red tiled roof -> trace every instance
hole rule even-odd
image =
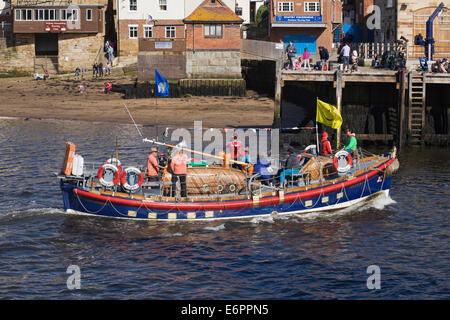
[[[220,22],[241,23],[244,21],[234,13],[229,7],[224,4],[219,0],[216,0],[214,4],[209,0],[205,0],[202,4],[197,7],[190,15],[183,20],[185,23],[204,22]]]

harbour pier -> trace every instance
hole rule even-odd
[[[241,59],[248,88],[265,88],[274,98],[274,127],[280,128],[311,125],[315,120],[315,107],[317,98],[332,104],[340,110],[344,120],[343,127],[350,126],[357,133],[360,141],[368,141],[392,144],[402,147],[408,145],[448,145],[449,132],[448,127],[449,120],[448,109],[450,105],[450,74],[435,74],[404,70],[396,71],[359,66],[357,72],[344,72],[331,68],[327,71],[283,70],[284,51],[279,44],[253,40],[244,40],[241,50]],[[322,126],[320,130],[327,130],[338,146],[341,138],[336,131]],[[287,136],[287,142],[295,141],[301,144],[307,143],[293,133]],[[273,90],[269,89],[272,84]]]

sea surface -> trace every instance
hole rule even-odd
[[[450,191],[450,153],[448,149],[429,148],[405,150],[400,154],[400,171],[393,177],[390,195],[381,197],[357,207],[332,213],[316,213],[307,215],[263,218],[242,221],[192,222],[149,222],[69,215],[65,213],[58,181],[54,173],[60,170],[65,150],[65,141],[72,141],[87,161],[103,161],[115,153],[116,136],[122,162],[145,163],[149,146],[143,143],[133,125],[60,121],[0,119],[0,299],[389,299],[450,299],[450,221],[449,217]],[[71,274],[69,266],[77,266],[81,272],[80,289],[69,289],[67,283]],[[368,289],[367,282],[373,274],[369,266],[375,266],[379,272],[379,289]],[[154,135],[154,129],[143,127],[144,136]]]

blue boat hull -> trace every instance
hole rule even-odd
[[[257,216],[264,216],[274,214],[299,214],[320,211],[336,210],[351,206],[381,193],[387,194],[390,188],[391,176],[386,176],[381,170],[370,176],[366,173],[364,177],[354,177],[355,184],[350,182],[346,187],[343,183],[332,186],[283,195],[272,198],[264,202],[265,198],[249,200],[252,204],[250,208],[247,204],[240,204],[244,201],[224,201],[223,209],[218,205],[222,203],[216,203],[216,208],[210,209],[211,202],[193,202],[191,210],[190,203],[170,202],[164,202],[168,207],[160,209],[161,202],[153,202],[119,197],[108,195],[99,195],[70,184],[61,183],[65,210],[70,213],[79,213],[107,217],[152,220],[203,220],[249,218]],[[236,209],[226,209],[229,207],[236,207]],[[266,205],[270,201],[272,205]]]

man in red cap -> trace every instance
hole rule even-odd
[[[325,155],[332,155],[331,144],[328,140],[328,134],[327,132],[323,132],[321,141],[323,150],[322,154]]]

